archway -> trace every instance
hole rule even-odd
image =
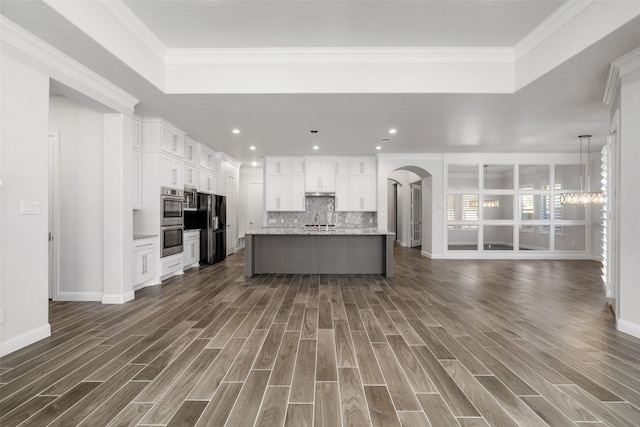
[[[405,165],[395,169],[387,175],[387,196],[388,229],[396,233],[396,239],[399,244],[406,247],[421,247],[421,251],[425,256],[430,256],[433,245],[433,235],[432,231],[433,223],[432,211],[433,207],[433,182],[432,175],[426,170],[420,167],[409,165]]]

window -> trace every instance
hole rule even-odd
[[[551,204],[551,196],[547,195],[542,196],[541,207],[541,218],[544,220],[550,220]],[[563,207],[560,202],[560,194],[556,193],[554,197],[553,206],[554,216],[554,220],[563,220]],[[561,234],[564,227],[556,225],[555,228],[556,234]],[[557,191],[562,189],[562,184],[558,183],[553,188]],[[549,226],[543,226],[542,229],[543,232],[548,232],[550,228]],[[546,185],[544,189],[549,191],[550,186]]]
[[[447,221],[478,221],[478,194],[449,194],[447,197]]]

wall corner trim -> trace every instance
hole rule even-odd
[[[633,336],[640,339],[640,324],[637,324],[620,319],[616,322],[616,328],[620,331]]]
[[[11,353],[50,336],[51,336],[51,327],[49,323],[47,323],[39,327],[33,329],[22,334],[4,341],[0,341],[0,357],[3,357]]]
[[[130,291],[123,294],[102,294],[102,304],[122,304],[132,300],[136,297],[134,291]]]

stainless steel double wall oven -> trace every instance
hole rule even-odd
[[[183,252],[184,210],[184,198],[183,191],[165,187],[161,187],[161,204],[160,208],[161,216],[161,232],[160,236],[161,248],[161,257],[164,257]]]

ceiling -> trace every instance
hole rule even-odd
[[[608,131],[609,111],[602,101],[610,61],[639,46],[640,19],[633,20],[513,94],[220,94],[166,95],[41,1],[20,2],[3,0],[0,4],[0,12],[10,19],[140,99],[135,112],[143,116],[161,116],[179,126],[194,138],[247,164],[264,156],[287,155],[371,155],[376,153],[507,152],[577,152],[579,134],[593,134],[592,145],[594,149],[603,144]],[[513,46],[563,3],[556,1],[261,1],[138,1],[127,0],[126,4],[167,47],[219,48],[224,47],[400,47]],[[390,128],[398,129],[395,135],[388,134]],[[314,144],[321,146],[317,152],[311,149]],[[231,133],[234,128],[241,129],[239,134]]]
[[[371,1],[289,1],[192,1],[176,0],[162,1],[126,0],[127,5],[168,48],[250,48],[283,47],[478,47],[513,46],[564,2],[557,0],[483,1]]]

